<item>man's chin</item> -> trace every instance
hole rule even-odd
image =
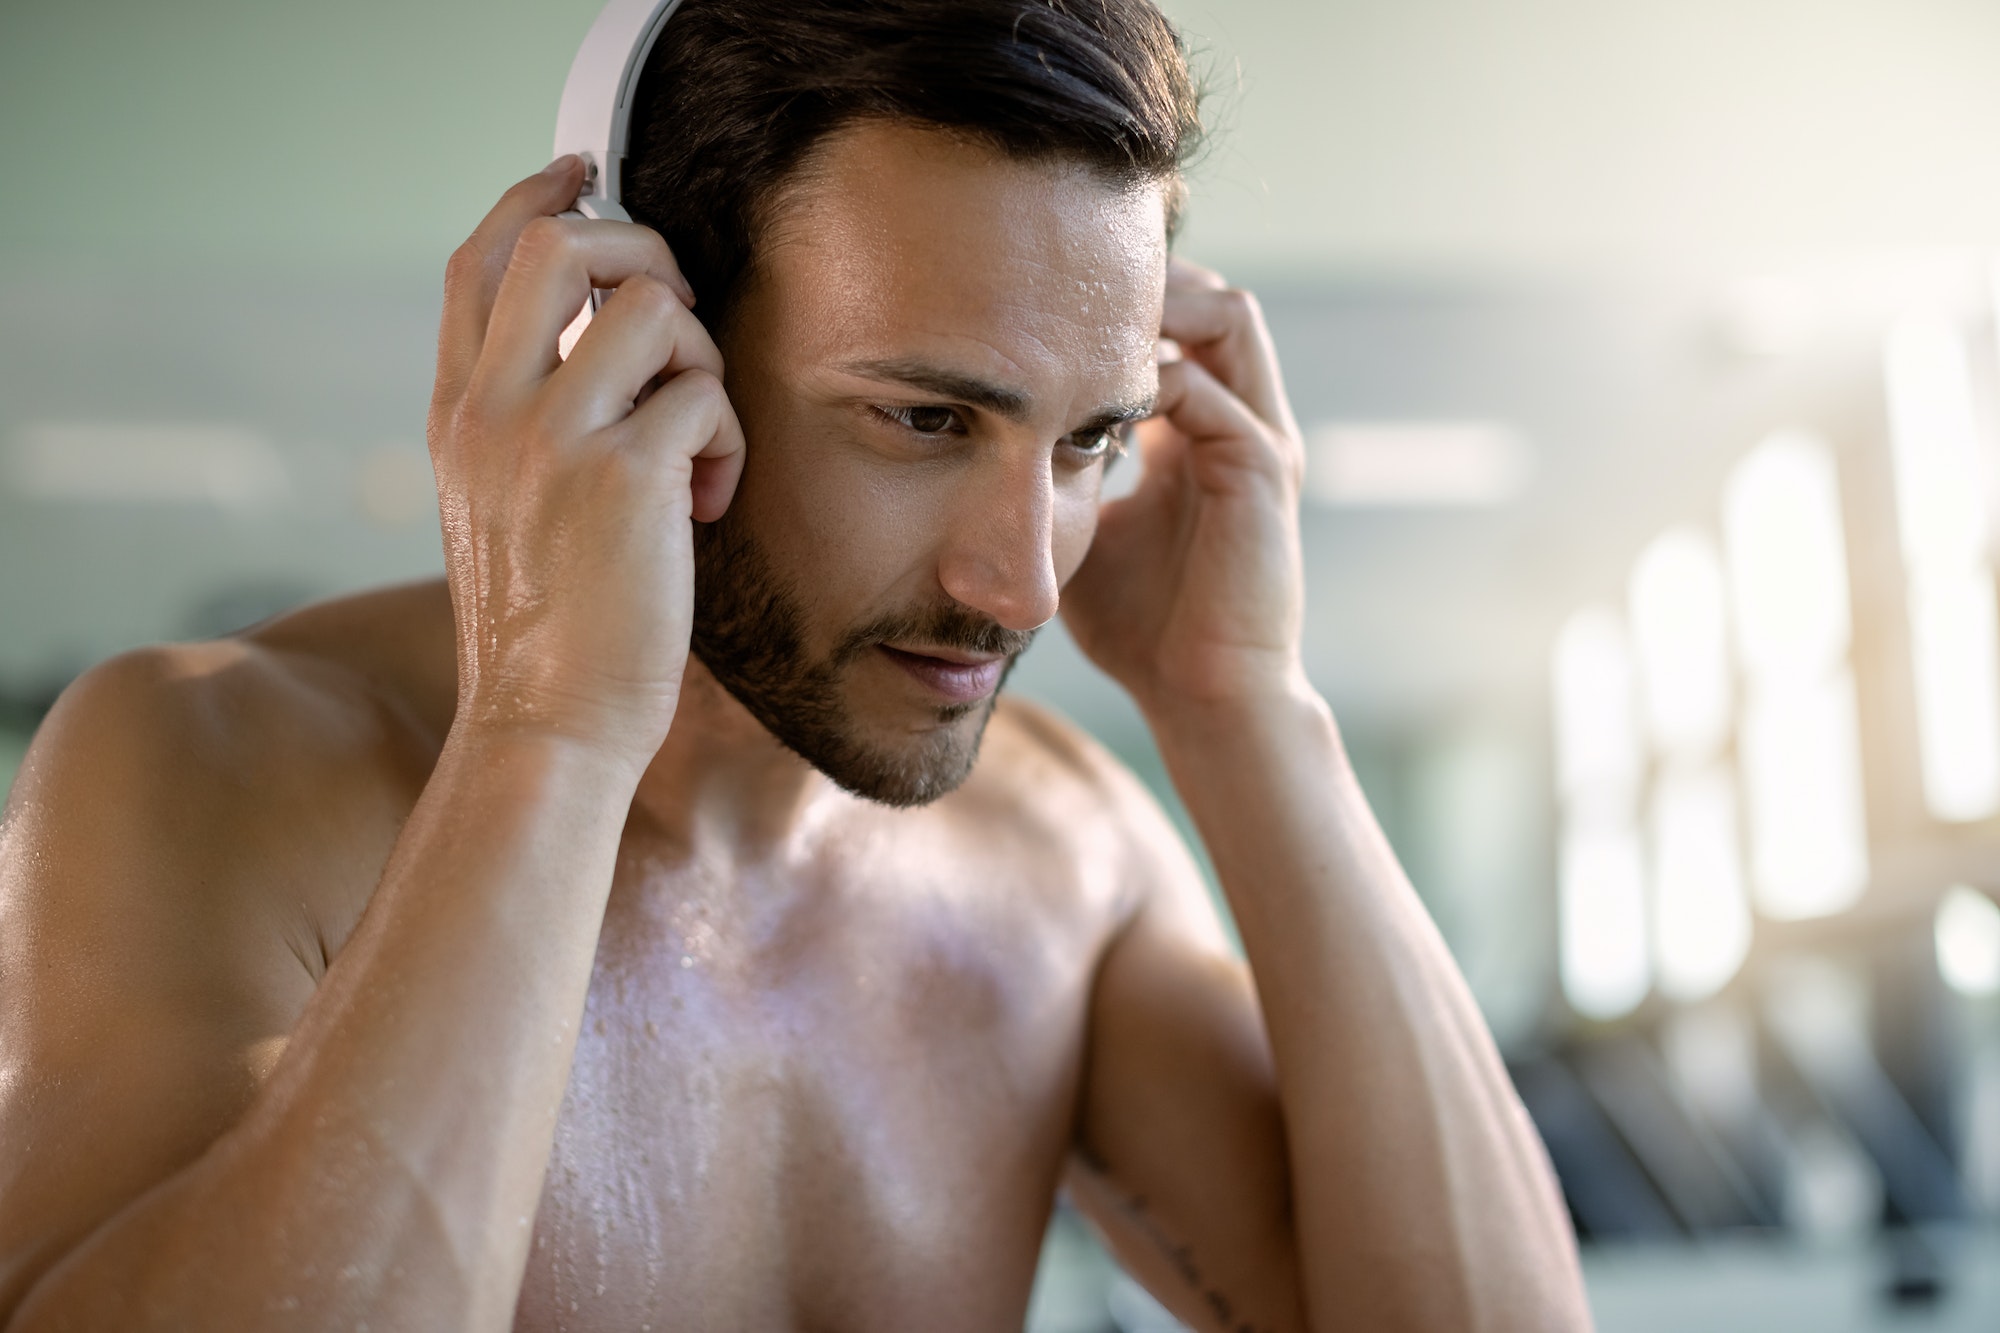
[[[976,763],[984,730],[997,704],[998,691],[974,701],[913,707],[907,699],[892,707],[878,697],[863,703],[853,697],[852,683],[829,673],[759,674],[742,670],[740,661],[698,653],[711,675],[778,741],[842,789],[861,798],[891,807],[906,808],[928,804],[954,791],[968,779]]]
[[[995,695],[983,699],[937,709],[937,725],[913,732],[906,731],[893,740],[857,736],[851,733],[793,738],[774,728],[774,735],[842,789],[866,800],[899,809],[927,805],[956,790],[970,777],[977,760],[984,729],[996,705]]]

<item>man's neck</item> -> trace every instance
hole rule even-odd
[[[675,717],[666,741],[643,775],[633,805],[669,841],[734,860],[760,860],[793,835],[813,803],[832,794],[831,784],[800,757],[785,747],[691,655]]]

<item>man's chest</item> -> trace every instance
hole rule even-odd
[[[1019,1328],[1040,1238],[1072,1125],[1096,933],[1086,921],[921,897],[899,911],[858,906],[792,915],[771,939],[683,897],[615,896],[597,961],[531,1245],[516,1329]]]

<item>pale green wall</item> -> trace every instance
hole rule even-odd
[[[178,0],[174,3],[77,4],[42,0],[0,8],[0,173],[10,205],[0,211],[0,253],[121,259],[174,266],[220,261],[342,267],[439,263],[505,184],[546,161],[556,103],[573,49],[598,8],[597,0],[484,0],[480,3],[364,0],[311,4],[288,0]]]

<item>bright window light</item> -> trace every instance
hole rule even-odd
[[[1557,635],[1553,664],[1554,714],[1559,790],[1566,803],[1581,802],[1615,812],[1618,818],[1629,819],[1644,758],[1635,710],[1635,685],[1631,649],[1622,618],[1611,608],[1593,605],[1572,614]]]
[[[1698,530],[1681,526],[1661,534],[1643,550],[1634,568],[1629,587],[1629,613],[1646,714],[1656,746],[1666,755],[1696,763],[1716,753],[1727,739],[1730,721],[1730,665],[1726,640],[1726,608],[1722,568],[1712,539]]]
[[[1869,867],[1854,686],[1851,675],[1844,671],[1817,683],[1790,684],[1780,688],[1752,687],[1746,702],[1739,745],[1751,832],[1753,898],[1757,907],[1768,916],[1785,920],[1819,916],[1851,906],[1866,886]]]
[[[1948,889],[1938,906],[1934,926],[1935,948],[1941,977],[1954,991],[1970,996],[2000,995],[2000,906],[1985,894],[1962,884]]]
[[[1564,993],[1572,1008],[1591,1019],[1610,1020],[1628,1013],[1642,1001],[1650,986],[1640,839],[1631,825],[1578,826],[1573,820],[1565,832],[1560,853],[1559,888],[1559,969]]]
[[[1884,354],[1898,518],[1909,583],[1908,603],[1924,798],[1931,815],[1944,822],[1972,822],[2000,814],[2000,640],[1988,555],[1987,477],[1964,337],[1958,326],[1942,320],[1908,319],[1892,328]]]
[[[1943,320],[1907,319],[1892,328],[1884,355],[1899,528],[1906,561],[1912,572],[1962,567],[1982,560],[1987,538],[1986,481],[1964,338],[1958,328]]]
[[[1835,465],[1825,444],[1806,434],[1786,431],[1765,440],[1734,467],[1726,483],[1723,498],[1724,532],[1737,643],[1748,672],[1765,681],[1820,678],[1843,665],[1850,637],[1849,594],[1842,520]]]
[[[1656,783],[1651,808],[1651,829],[1654,954],[1661,993],[1676,1001],[1696,1001],[1716,993],[1736,974],[1749,950],[1751,921],[1742,874],[1735,791],[1727,771],[1719,766],[1697,771],[1668,771]]]
[[[1909,612],[1924,798],[1932,815],[1945,822],[1967,822],[1988,818],[2000,811],[2000,624],[1996,624],[1996,593],[1991,570],[1979,566],[1947,573],[1918,572],[1910,581]]]

